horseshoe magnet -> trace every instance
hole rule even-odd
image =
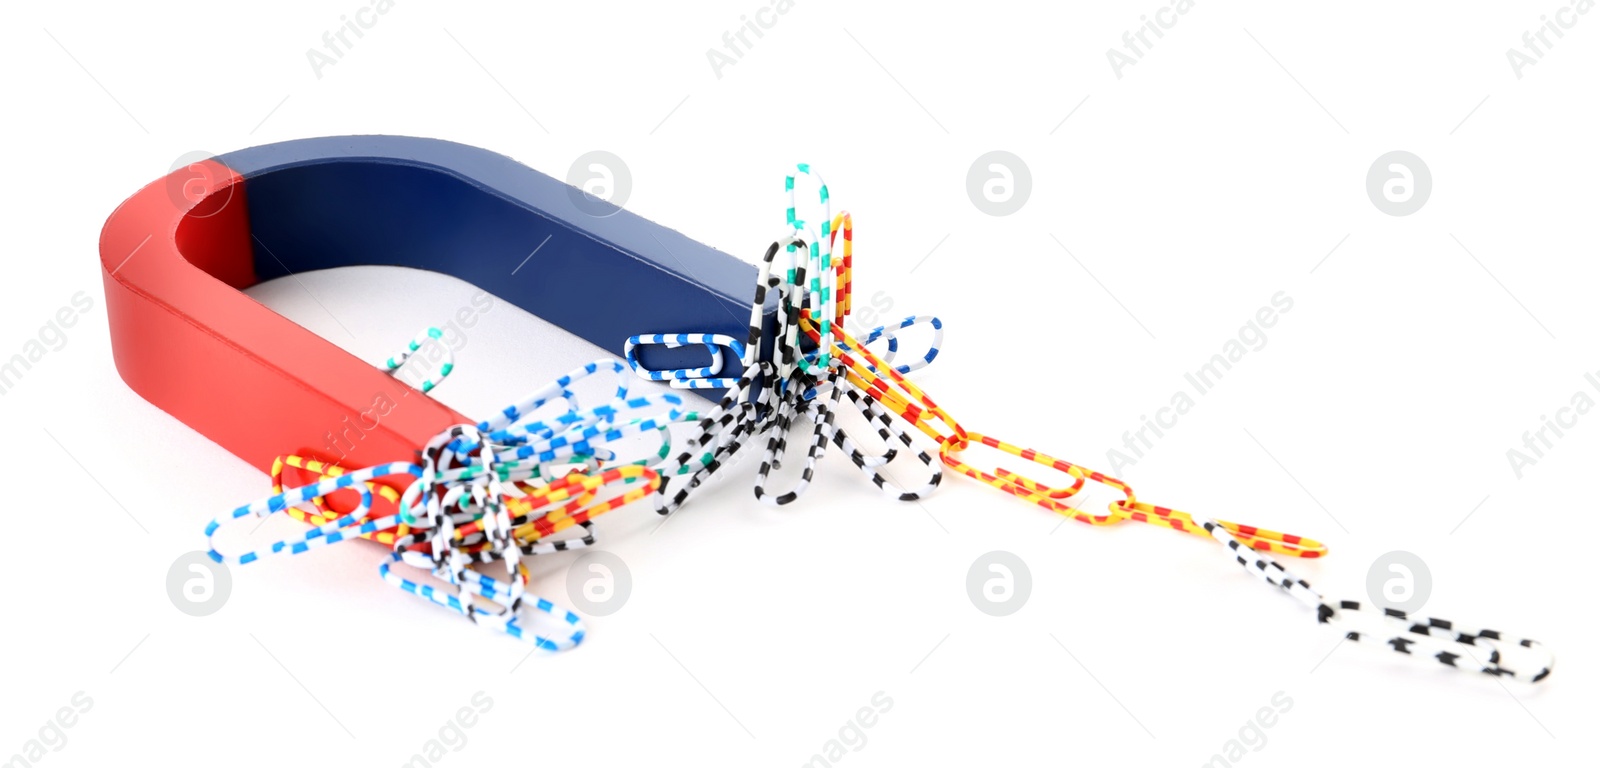
[[[139,395],[264,472],[284,453],[319,453],[331,428],[371,407],[375,394],[411,390],[408,385],[271,310],[241,291],[262,281],[319,269],[360,265],[400,266],[449,273],[557,325],[621,357],[628,337],[645,329],[745,336],[749,319],[748,292],[757,268],[495,153],[442,140],[391,136],[351,136],[297,140],[240,150],[183,167],[137,191],[110,216],[101,232],[100,253],[114,358],[121,377]],[[416,449],[446,428],[475,421],[428,397],[409,397],[355,444],[342,461],[354,467],[413,460]],[[637,351],[653,369],[686,369],[706,366],[702,348],[657,346]],[[605,275],[611,290],[600,293],[573,290],[596,273]],[[721,375],[738,378],[741,361],[731,357]],[[776,296],[764,309],[768,323],[776,313]],[[721,390],[700,391],[715,401]]]

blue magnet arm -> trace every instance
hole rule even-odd
[[[442,140],[394,136],[348,136],[304,139],[249,148],[218,156],[218,160],[244,177],[256,275],[262,280],[313,270],[360,265],[400,266],[442,272],[476,285],[621,357],[627,337],[643,333],[719,333],[746,338],[756,267],[621,208],[587,197],[570,185],[487,150]],[[657,346],[642,350],[641,364],[652,370],[705,366],[707,353],[700,349]],[[768,329],[775,323],[777,299],[774,293],[763,310]],[[739,376],[739,360],[727,360],[723,376]],[[709,399],[721,398],[723,390],[700,390]],[[761,351],[762,360],[770,356],[770,341]]]

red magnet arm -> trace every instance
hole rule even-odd
[[[337,432],[369,408],[380,394],[405,405],[392,409],[349,450],[344,461],[352,467],[413,460],[416,449],[450,425],[472,421],[280,315],[240,291],[256,283],[244,178],[213,159],[182,168],[142,189],[112,213],[101,234],[100,254],[115,363],[126,383],[146,399],[265,472],[276,457],[290,452],[316,456],[325,450],[320,437]]]

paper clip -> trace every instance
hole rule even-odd
[[[746,359],[746,349],[743,342],[723,334],[655,334],[630,337],[625,344],[625,357],[632,368],[654,381],[667,381],[671,387],[686,389],[724,389],[733,385],[738,379],[723,376],[724,360],[721,348],[728,347],[733,359],[742,360]],[[669,348],[677,348],[689,346],[703,346],[711,355],[711,361],[704,367],[656,371],[650,371],[640,364],[636,355],[636,347],[647,345],[659,345]]]
[[[895,366],[895,370],[902,374],[910,373],[923,368],[932,363],[939,353],[942,345],[943,333],[943,325],[939,318],[930,315],[908,317],[893,326],[880,326],[864,334],[858,341],[862,346],[869,345],[881,339],[887,339],[888,345],[887,352],[880,357],[885,364],[893,363],[899,350],[898,331],[925,324],[931,327],[933,335],[927,351],[913,363]]]
[[[443,359],[436,374],[432,377],[422,379],[416,388],[423,393],[428,393],[453,371],[454,363],[453,352],[442,341],[442,331],[436,327],[428,327],[408,343],[406,350],[400,354],[386,359],[384,369],[393,376],[421,349],[422,345],[432,342],[436,348],[441,349]]]
[[[837,315],[834,292],[836,285],[835,265],[832,260],[832,222],[830,194],[826,182],[807,163],[801,163],[785,178],[785,188],[789,198],[786,213],[787,222],[793,230],[793,238],[806,234],[807,224],[797,216],[795,193],[797,174],[803,174],[815,179],[818,187],[817,201],[822,210],[820,237],[812,237],[809,249],[809,266],[811,273],[809,288],[810,295],[816,297],[816,309],[822,315],[819,334],[823,340],[818,346],[815,360],[800,356],[799,368],[806,373],[829,368],[833,346],[833,320]],[[792,242],[784,246],[791,251],[797,246]],[[804,279],[796,278],[795,283],[803,283]]]
[[[345,469],[314,459],[292,454],[279,457],[275,460],[270,474],[272,493],[279,494],[285,491],[284,475],[286,470],[293,469],[316,475],[322,478],[334,478],[345,474]],[[330,496],[313,498],[314,509],[308,510],[301,506],[291,506],[286,511],[292,518],[318,526],[325,525],[350,512],[336,512],[329,503]],[[372,501],[375,508],[380,502],[387,508],[398,505],[399,493],[391,486],[369,481],[361,484],[374,497]],[[407,529],[403,523],[396,529],[382,529],[361,535],[383,544],[392,544],[396,535],[404,535]],[[369,510],[368,517],[376,514],[375,510]]]
[[[1414,658],[1431,658],[1448,667],[1536,683],[1548,678],[1554,666],[1554,655],[1541,644],[1531,640],[1511,637],[1495,630],[1475,630],[1459,626],[1448,620],[1411,615],[1394,608],[1370,609],[1358,601],[1342,600],[1331,602],[1318,593],[1303,579],[1297,578],[1269,556],[1252,551],[1229,531],[1215,521],[1196,517],[1196,522],[1210,535],[1226,546],[1230,555],[1245,570],[1315,610],[1319,622],[1346,629],[1345,638],[1357,642],[1374,638],[1395,652]],[[1520,649],[1535,657],[1529,666],[1509,666],[1506,656],[1507,649]],[[1380,628],[1376,634],[1353,628],[1358,622],[1351,614],[1373,616]]]
[[[256,561],[263,554],[263,550],[253,550],[237,555],[224,555],[214,547],[215,533],[227,522],[250,516],[261,518],[336,492],[355,488],[357,484],[376,478],[404,474],[416,475],[416,466],[404,463],[390,463],[334,476],[313,485],[283,491],[261,501],[243,505],[215,518],[207,526],[204,532],[210,546],[208,554],[215,562],[242,565]],[[265,550],[265,554],[300,554],[314,548],[344,541],[346,531],[356,525],[358,533],[368,533],[375,529],[376,522],[361,523],[360,519],[371,506],[372,493],[362,487],[361,501],[355,509],[326,524],[315,527],[296,540],[281,540],[272,544]]]

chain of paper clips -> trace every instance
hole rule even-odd
[[[1313,608],[1319,621],[1345,629],[1347,640],[1376,639],[1400,654],[1431,658],[1444,665],[1537,683],[1550,674],[1554,656],[1535,641],[1511,637],[1495,630],[1463,628],[1443,619],[1413,616],[1391,608],[1377,610],[1349,600],[1328,601],[1266,553],[1305,558],[1322,557],[1327,547],[1311,539],[1247,525],[1211,519],[1139,501],[1130,486],[1116,478],[966,429],[904,375],[932,361],[939,351],[941,323],[936,317],[911,317],[893,328],[879,328],[856,340],[843,329],[852,290],[852,221],[848,213],[832,216],[827,185],[804,164],[797,170],[816,179],[821,231],[814,232],[795,213],[796,174],[787,178],[789,232],[766,250],[758,276],[748,337],[741,347],[722,337],[699,334],[638,336],[629,340],[628,361],[644,376],[685,388],[728,388],[728,394],[704,420],[691,446],[716,446],[690,483],[659,509],[666,514],[682,503],[700,480],[730,460],[746,438],[767,434],[766,449],[755,485],[755,496],[769,503],[786,504],[803,492],[828,441],[838,444],[877,486],[904,500],[918,499],[939,484],[942,465],[1050,510],[1096,526],[1131,520],[1214,538],[1240,566]],[[717,353],[707,368],[661,372],[641,370],[633,347],[645,344],[697,344],[728,346],[745,366],[738,380],[721,377],[723,357]],[[1002,468],[986,473],[961,460],[960,454],[976,443],[1067,474],[1071,483],[1056,489]],[[915,456],[930,471],[926,484],[912,489],[896,488],[879,470],[894,458],[893,439],[915,451],[906,423],[938,445],[938,464],[921,450]],[[800,484],[778,495],[766,490],[767,476],[783,461],[790,426],[803,413],[813,429]],[[890,447],[878,454],[865,453],[834,421],[843,393]],[[897,330],[925,323],[935,330],[927,353],[913,365],[893,365]],[[779,308],[772,363],[757,362],[762,306],[773,287],[779,290]],[[1123,494],[1103,515],[1093,515],[1066,503],[1091,480]],[[787,256],[782,281],[771,273],[780,248]],[[867,345],[887,337],[890,353],[879,358]],[[833,262],[832,245],[842,231],[843,258]],[[1507,658],[1516,649],[1526,650],[1525,664]],[[809,352],[801,349],[797,330],[812,343]],[[809,258],[797,265],[794,253],[807,248]]]
[[[350,472],[299,456],[285,456],[273,470],[274,497],[230,511],[207,527],[208,538],[227,520],[285,511],[316,526],[299,537],[240,555],[210,554],[218,561],[245,564],[267,554],[300,552],[356,537],[372,538],[393,548],[380,570],[385,582],[552,651],[572,647],[584,637],[579,616],[528,594],[525,557],[593,545],[592,518],[648,496],[661,515],[678,510],[717,472],[735,463],[748,444],[764,442],[753,493],[766,504],[787,505],[807,490],[829,442],[837,445],[873,484],[900,501],[923,498],[939,485],[945,467],[1054,512],[1097,526],[1133,520],[1217,540],[1238,564],[1312,608],[1319,621],[1345,629],[1348,640],[1379,640],[1396,652],[1530,682],[1545,679],[1554,661],[1537,642],[1349,601],[1326,599],[1267,554],[1315,559],[1328,551],[1310,538],[1191,514],[1137,500],[1130,486],[1116,478],[966,429],[906,376],[934,361],[942,344],[942,322],[921,315],[853,337],[844,328],[852,300],[853,223],[849,213],[832,214],[828,186],[806,164],[786,178],[788,230],[761,256],[746,338],[706,333],[646,334],[626,341],[626,364],[604,359],[566,375],[480,424],[457,426],[430,441],[415,464],[391,464]],[[959,456],[976,443],[1065,474],[1071,483],[1056,489],[1008,470],[979,471]],[[688,410],[674,393],[633,395],[628,386],[629,368],[640,376],[680,389],[725,391],[717,405],[702,414]],[[711,360],[701,367],[651,371],[640,365],[638,349],[651,345],[705,348]],[[771,474],[789,460],[788,440],[797,422],[809,432],[798,481],[785,491],[770,488]],[[584,409],[570,388],[574,381],[599,373],[615,373],[619,382],[611,401]],[[1099,516],[1068,504],[1091,481],[1123,494]],[[900,331],[928,325],[933,337],[924,355],[896,365]],[[884,468],[904,452],[920,463],[926,479],[906,488],[889,479]],[[662,440],[655,455],[624,462],[614,449],[621,440],[654,433]],[[877,435],[882,449],[868,449],[838,422],[846,401]],[[816,182],[817,225],[799,217],[795,189],[802,178]],[[525,630],[516,612],[526,605],[552,618],[560,631],[548,635]],[[452,588],[437,588],[398,575],[395,564],[425,570]],[[323,478],[311,486],[283,490],[285,466]],[[393,373],[426,341],[430,330],[384,364]],[[357,497],[349,510],[335,513],[325,498],[338,492]],[[692,432],[676,454],[669,426],[689,424]],[[764,307],[776,290],[778,309],[775,327],[764,328]],[[438,374],[425,380],[425,392],[449,374],[453,363],[447,358]],[[409,475],[403,494],[375,480]],[[373,512],[374,494],[398,511],[380,517]],[[934,441],[938,458],[919,446],[913,430]],[[471,568],[498,563],[499,579]],[[1507,651],[1530,656],[1527,664],[1510,662]],[[888,348],[881,356],[867,348],[881,340]],[[579,537],[555,537],[577,526]],[[725,372],[736,359],[738,376]]]

